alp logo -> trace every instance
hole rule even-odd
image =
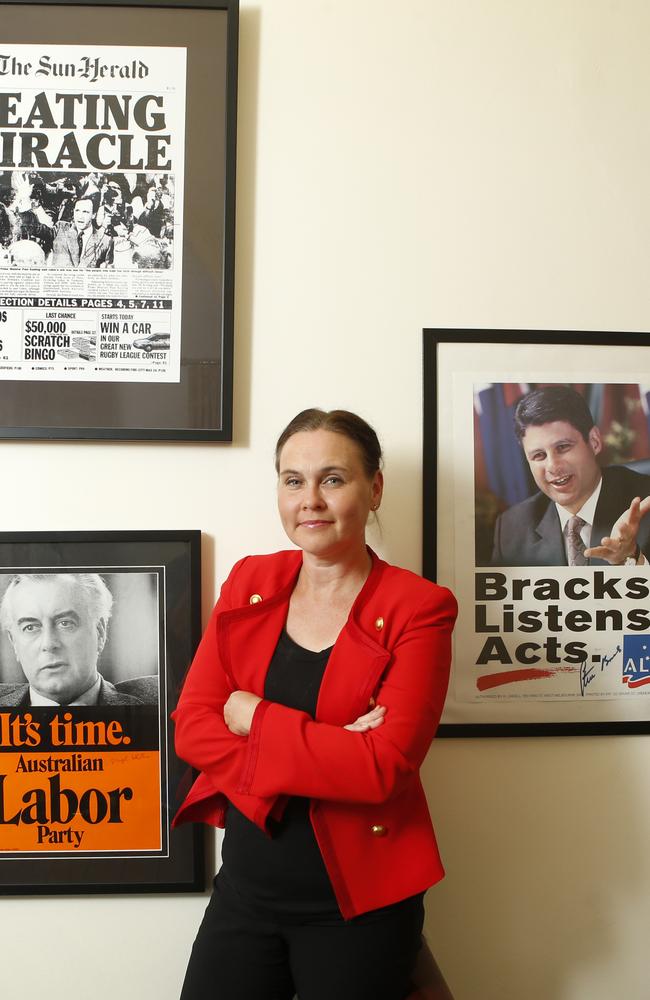
[[[625,635],[623,650],[623,668],[622,681],[630,688],[635,688],[650,684],[650,635]]]

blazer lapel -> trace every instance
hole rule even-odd
[[[560,528],[560,523],[555,504],[549,503],[543,516],[535,527],[536,538],[532,541],[532,548],[533,556],[530,561],[530,565],[567,565],[566,553]]]
[[[248,691],[263,697],[266,674],[287,616],[288,604],[294,580],[273,597],[261,600],[257,603],[224,612],[217,617],[217,640],[222,666],[234,689]]]
[[[80,262],[80,254],[77,229],[73,224],[66,232],[67,236],[68,247],[72,263],[74,266],[78,266]]]
[[[29,684],[8,684],[3,686],[0,692],[0,706],[17,707],[21,707],[29,705]]]
[[[119,693],[112,683],[108,682],[102,676],[96,704],[101,705],[113,705],[124,704],[126,699]]]
[[[603,473],[603,478],[600,495],[596,506],[590,541],[590,547],[601,546],[602,538],[610,535],[614,524],[618,518],[630,504],[632,498],[625,491],[616,489],[615,485],[616,477],[612,475],[613,470],[605,469]],[[594,558],[589,559],[589,565],[608,565],[605,560]]]
[[[368,710],[369,702],[390,659],[391,653],[362,631],[351,618],[341,632],[329,658],[319,693],[316,714],[316,720],[334,725],[345,725]]]
[[[301,565],[297,564],[291,579],[278,593],[257,603],[226,611],[217,617],[217,638],[220,660],[234,690],[246,690],[263,697],[267,671],[287,617],[289,600]],[[368,704],[390,659],[390,653],[359,627],[351,613],[334,646],[327,665],[319,693],[316,720],[338,725],[345,724],[367,710]]]

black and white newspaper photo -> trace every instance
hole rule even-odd
[[[180,381],[186,68],[185,48],[7,44],[0,55],[0,379],[32,381],[175,382]]]

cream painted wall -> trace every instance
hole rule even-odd
[[[283,423],[304,405],[347,406],[363,412],[381,430],[386,450],[387,490],[379,549],[386,558],[418,570],[421,544],[421,327],[428,326],[648,330],[650,128],[648,124],[650,6],[643,0],[262,0],[241,5],[235,443],[231,446],[148,444],[2,443],[3,529],[201,528],[206,534],[204,615],[231,563],[244,552],[274,549],[284,542],[274,514],[273,440]],[[648,769],[650,748],[644,738],[438,741],[426,764],[426,782],[449,877],[428,896],[428,935],[458,1000],[645,1000],[648,996],[647,952],[650,888]],[[204,897],[7,898],[0,900],[2,996],[54,1000],[175,1000]]]

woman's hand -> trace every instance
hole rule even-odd
[[[232,693],[224,705],[224,719],[229,730],[235,735],[248,736],[250,732],[254,712],[258,704],[263,699],[252,693],[238,690]]]
[[[356,732],[365,732],[377,728],[383,723],[386,712],[386,707],[378,705],[363,715],[358,717],[354,722],[343,727],[345,730]]]

